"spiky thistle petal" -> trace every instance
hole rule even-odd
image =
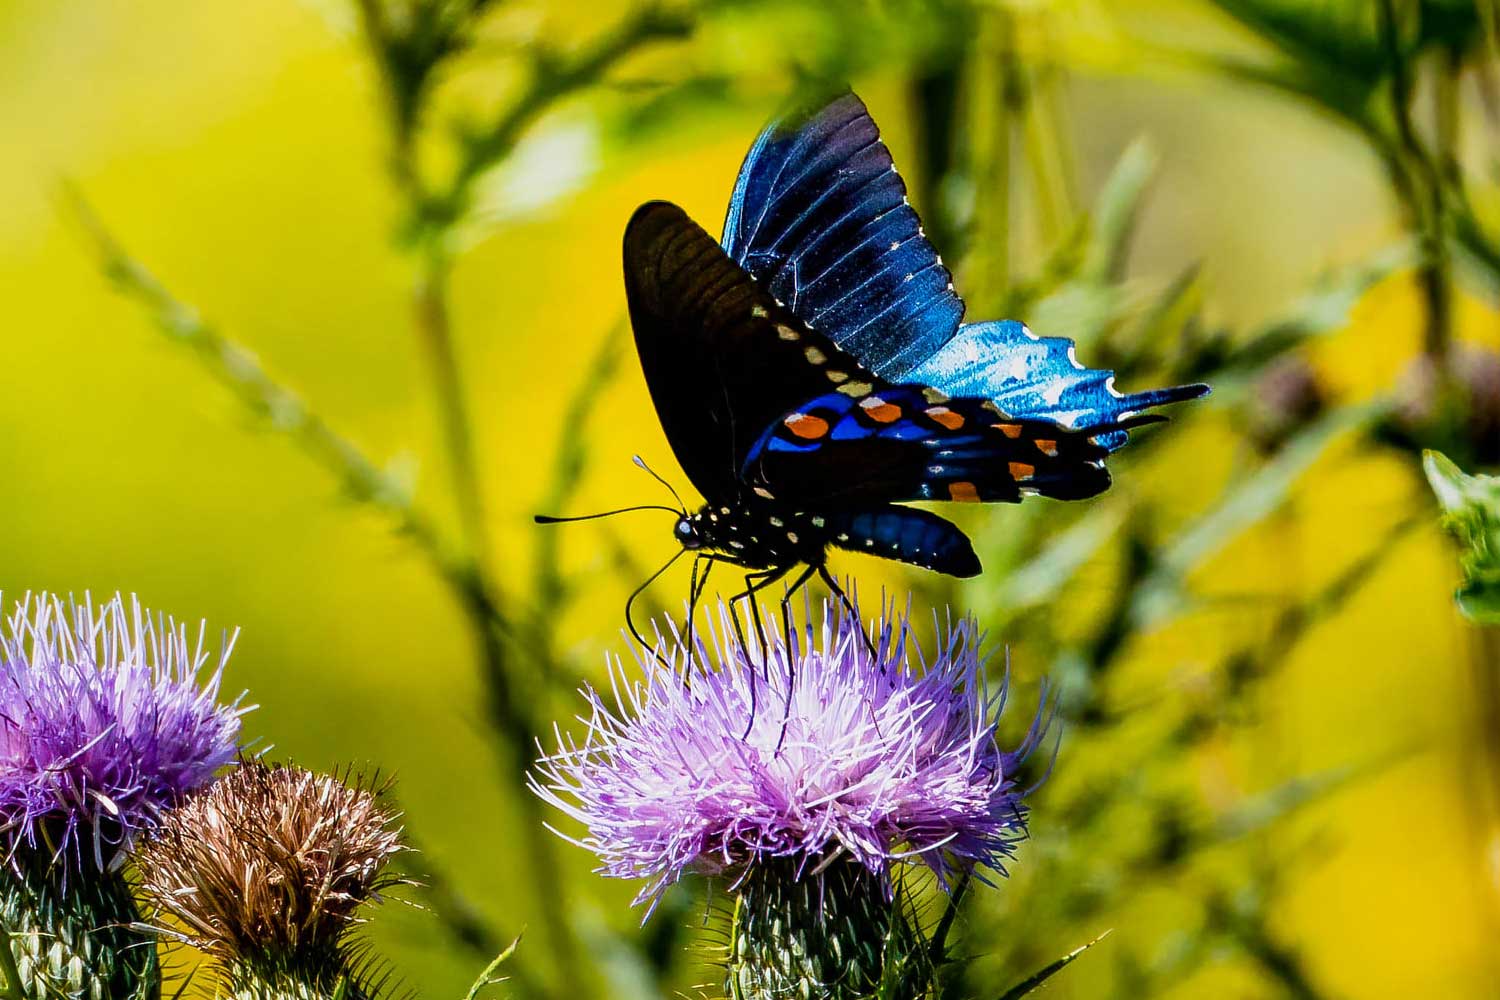
[[[219,704],[221,676],[233,639],[227,642],[211,670],[201,627],[191,643],[185,627],[117,596],[97,608],[88,600],[76,605],[45,594],[20,601],[0,631],[0,819],[7,853],[46,851],[74,870],[90,864],[99,871],[115,867],[134,835],[153,826],[167,807],[208,780],[236,755],[242,707]]]
[[[581,844],[597,854],[604,875],[645,880],[637,902],[653,901],[686,871],[735,873],[758,861],[786,857],[812,866],[839,852],[884,879],[894,864],[922,861],[942,878],[978,865],[998,868],[1026,833],[1026,808],[1016,780],[1017,767],[1043,737],[1043,712],[1016,750],[1002,750],[996,737],[1007,688],[986,686],[975,623],[965,619],[951,626],[936,656],[923,669],[912,663],[905,621],[884,628],[878,654],[869,652],[857,618],[825,609],[821,635],[804,650],[791,650],[775,635],[766,654],[739,646],[726,626],[712,649],[703,641],[690,653],[679,643],[657,656],[638,656],[643,679],[631,680],[617,663],[612,670],[613,698],[585,689],[590,711],[581,743],[559,734],[555,751],[540,760],[531,781],[534,792],[587,828]]]

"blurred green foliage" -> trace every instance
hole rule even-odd
[[[540,734],[577,711],[576,684],[601,677],[601,650],[618,652],[619,604],[673,544],[661,524],[609,521],[564,535],[530,527],[530,512],[602,509],[655,488],[623,460],[635,450],[671,469],[623,332],[617,237],[630,208],[649,197],[672,197],[712,228],[744,150],[764,119],[803,95],[849,80],[869,99],[974,318],[1008,315],[1077,340],[1080,359],[1116,368],[1125,387],[1204,379],[1216,395],[1120,454],[1113,491],[1093,503],[963,511],[987,570],[964,584],[851,557],[839,565],[865,586],[912,590],[917,609],[972,608],[1026,686],[1048,676],[1063,687],[1065,739],[1012,877],[968,893],[951,935],[964,961],[948,995],[997,998],[1084,941],[1099,941],[1045,984],[1051,996],[1490,996],[1500,897],[1488,852],[1500,830],[1496,640],[1450,611],[1451,570],[1418,467],[1425,447],[1474,470],[1500,461],[1500,388],[1486,381],[1500,338],[1500,186],[1495,183],[1497,9],[1491,0],[1166,0],[1112,5],[994,0],[551,4],[537,0],[321,0],[234,11],[183,4],[129,13],[80,2],[5,9],[0,106],[28,141],[0,172],[18,207],[5,269],[18,291],[0,402],[5,588],[134,589],[178,614],[246,626],[236,675],[263,705],[249,724],[313,765],[370,757],[399,768],[427,911],[382,913],[373,940],[426,995],[662,997],[715,981],[694,946],[710,923],[703,884],[680,885],[645,927],[582,853],[551,837],[519,780]],[[98,298],[78,246],[95,249],[107,277],[194,361],[181,365],[143,340],[127,310]],[[37,194],[61,172],[75,179],[63,230]],[[474,974],[525,929],[496,986]],[[686,583],[665,578],[653,599],[675,610]],[[281,456],[291,442],[328,475]]]

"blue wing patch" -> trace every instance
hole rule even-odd
[[[1097,430],[1100,444],[1109,452],[1126,443],[1125,429],[1102,430],[1108,426],[1147,422],[1139,416],[1145,409],[1202,395],[1208,388],[1197,384],[1123,395],[1113,389],[1113,372],[1082,367],[1075,359],[1071,340],[1036,337],[1014,320],[960,325],[964,307],[938,254],[926,238],[879,131],[861,100],[848,92],[815,112],[774,123],[763,130],[742,165],[725,223],[722,246],[758,282],[805,323],[854,356],[871,373],[890,382],[926,384],[950,396],[992,400],[1009,417],[1051,422],[1068,430]]]
[[[931,500],[965,502],[1015,502],[1031,494],[1072,500],[1094,495],[1106,489],[1110,481],[1103,464],[1108,436],[1121,430],[1116,424],[1088,431],[1068,431],[1049,421],[1011,419],[989,400],[950,397],[924,385],[855,384],[852,391],[834,391],[809,401],[767,428],[749,451],[740,478],[778,499],[796,503],[849,505],[875,501]]]
[[[1209,392],[1206,385],[1196,384],[1125,394],[1114,389],[1112,371],[1086,368],[1077,362],[1072,341],[1065,338],[1038,338],[1022,324],[1006,320],[962,325],[957,335],[907,376],[951,395],[989,399],[1010,418],[1050,421],[1072,431],[1143,422],[1142,411],[1165,404],[1195,398]],[[1126,443],[1124,428],[1097,434],[1098,443],[1111,452]]]
[[[853,355],[874,374],[895,382],[953,337],[963,316],[963,303],[953,289],[950,274],[923,233],[918,216],[907,202],[905,187],[870,115],[858,97],[849,92],[811,114],[774,123],[761,133],[742,165],[725,223],[722,245],[760,284],[810,326]]]

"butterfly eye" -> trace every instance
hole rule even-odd
[[[677,520],[674,530],[677,539],[686,549],[695,549],[701,546],[702,542],[695,526],[689,519],[684,517]]]

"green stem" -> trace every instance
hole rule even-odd
[[[462,520],[471,564],[458,594],[478,645],[491,723],[505,742],[510,766],[506,773],[507,787],[523,787],[537,737],[533,722],[515,692],[505,637],[506,621],[489,567],[491,551],[468,411],[453,342],[447,294],[450,264],[440,249],[432,247],[423,260],[415,307],[415,325],[430,358],[438,406],[441,411],[452,484]],[[551,838],[547,835],[540,801],[531,795],[520,795],[523,833],[528,849],[530,875],[563,995],[582,995],[583,989],[577,977],[576,944],[566,913],[566,899]]]
[[[452,262],[441,246],[431,245],[423,252],[415,299],[414,325],[428,356],[437,404],[440,412],[452,486],[469,554],[475,563],[482,581],[489,578],[488,567],[491,551],[483,494],[475,456],[470,416],[453,339],[448,297],[448,288]],[[492,595],[491,602],[498,611],[498,602]]]
[[[22,984],[21,975],[12,948],[12,935],[6,922],[0,921],[0,934],[4,939],[3,946],[0,946],[0,974],[4,975],[5,983],[2,995],[6,1000],[27,1000]]]
[[[626,57],[651,41],[685,36],[693,24],[689,16],[649,6],[633,14],[613,30],[603,35],[579,55],[565,59],[543,53],[535,61],[531,78],[522,95],[488,125],[467,136],[458,165],[446,187],[444,194],[417,208],[426,214],[425,222],[441,231],[452,227],[467,211],[475,182],[483,174],[510,154],[529,127],[546,111],[560,99],[596,81]]]
[[[163,333],[195,354],[210,375],[279,433],[288,436],[314,460],[332,473],[352,499],[375,506],[394,520],[397,531],[413,540],[429,557],[443,577],[451,580],[462,574],[464,568],[431,520],[413,506],[403,485],[379,467],[352,442],[331,427],[297,395],[273,379],[249,352],[205,321],[193,306],[177,298],[119,244],[77,190],[64,190],[73,213],[99,257],[102,270],[120,293],[139,304]]]
[[[1390,106],[1401,153],[1387,162],[1398,194],[1407,207],[1409,221],[1422,245],[1424,262],[1419,276],[1426,305],[1425,350],[1442,371],[1446,371],[1452,324],[1452,292],[1451,259],[1445,232],[1446,220],[1445,185],[1441,170],[1417,133],[1412,117],[1414,82],[1411,75],[1408,55],[1402,49],[1395,0],[1378,0],[1380,27],[1392,80]]]

